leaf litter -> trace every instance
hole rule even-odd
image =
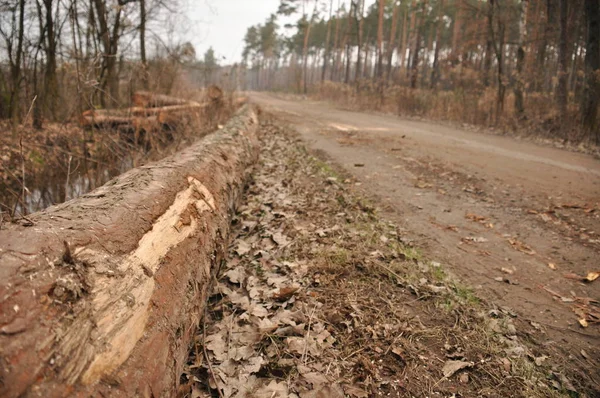
[[[399,228],[378,218],[373,206],[350,190],[351,180],[337,174],[324,161],[310,156],[292,132],[268,121],[263,126],[263,151],[251,185],[233,223],[234,242],[208,297],[204,326],[197,336],[182,379],[182,397],[320,397],[423,396],[433,394],[443,396],[560,396],[549,368],[545,363],[536,370],[529,369],[535,358],[527,342],[518,337],[511,316],[502,311],[488,311],[481,302],[450,278],[440,276],[443,272],[440,263],[424,261],[398,232]]]

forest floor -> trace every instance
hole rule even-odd
[[[277,117],[263,116],[263,149],[244,203],[233,223],[233,240],[227,262],[222,266],[209,301],[204,321],[183,379],[182,397],[331,397],[408,396],[421,397],[598,396],[598,326],[591,323],[595,302],[581,301],[579,297],[598,297],[595,282],[585,285],[561,275],[568,270],[581,271],[558,257],[553,272],[559,286],[528,288],[531,298],[514,298],[540,271],[528,271],[540,255],[522,241],[526,236],[500,236],[507,225],[478,202],[493,203],[476,181],[454,172],[448,186],[432,187],[436,177],[445,178],[438,169],[404,187],[398,175],[381,198],[382,182],[349,172],[370,168],[381,159],[365,148],[365,141],[349,142],[348,132],[316,130],[312,133],[357,152],[335,164],[333,148],[306,139],[315,120],[302,114],[301,103],[290,127],[284,127],[290,112],[277,111]],[[425,213],[435,205],[426,201],[429,191],[433,197],[452,198],[438,210],[450,209],[459,219],[454,226]],[[421,214],[422,222],[455,238],[445,251],[432,248],[445,245],[436,235],[426,236],[422,228],[410,231],[416,213]],[[386,197],[395,191],[411,204],[410,215],[391,205]],[[592,218],[598,207],[577,209],[561,207],[552,212],[579,210]],[[549,287],[564,294],[565,302],[556,303]],[[462,198],[453,197],[452,184],[461,185]],[[463,262],[449,254],[457,246]],[[537,296],[537,311],[526,301]],[[580,326],[577,319],[590,319],[587,328]],[[509,249],[504,258],[498,258],[497,250]],[[539,312],[543,319],[532,319],[530,312]],[[474,213],[463,213],[462,202]],[[413,173],[399,161],[404,173]],[[261,96],[262,104],[271,99]]]

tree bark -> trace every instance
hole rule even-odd
[[[377,43],[377,67],[376,76],[380,81],[383,76],[383,33],[384,35],[383,28],[384,18],[385,0],[379,0],[378,8],[378,20]]]
[[[525,112],[524,103],[524,81],[523,70],[525,62],[525,50],[524,46],[527,41],[527,14],[529,7],[529,0],[521,0],[520,5],[519,37],[518,49],[517,50],[516,71],[514,91],[515,97],[515,109],[517,118],[523,118]]]
[[[407,5],[407,8],[404,14],[403,22],[403,26],[401,46],[399,51],[400,55],[400,68],[401,68],[405,67],[406,51],[407,44],[408,40],[408,22],[409,8]]]
[[[490,28],[491,40],[496,57],[497,65],[497,94],[496,101],[495,122],[498,123],[502,115],[504,108],[504,102],[506,87],[504,82],[505,78],[504,65],[505,23],[499,18],[497,7],[499,7],[497,3],[500,0],[489,0],[488,15],[488,21]],[[494,25],[494,21],[497,20],[498,30],[495,32]]]
[[[324,51],[325,51],[323,58],[323,65],[322,70],[321,83],[325,81],[326,74],[331,51],[330,50],[331,26],[332,20],[332,16],[333,0],[330,0],[330,7],[329,18],[327,24],[327,30],[325,43],[325,47]]]
[[[558,72],[558,82],[556,92],[556,101],[559,112],[561,126],[567,121],[568,89],[568,63],[569,59],[568,44],[568,0],[559,0],[560,8],[560,33],[558,53],[558,61],[559,65]]]
[[[362,62],[361,55],[363,40],[363,33],[364,21],[363,17],[364,13],[364,0],[358,0],[357,4],[355,8],[355,17],[358,25],[357,56],[356,63],[355,80],[357,83],[362,75]]]
[[[600,124],[598,118],[598,108],[600,104],[600,100],[599,96],[600,90],[600,5],[597,0],[585,0],[585,10],[587,26],[586,55],[585,61],[586,81],[584,91],[582,107],[583,123],[584,130],[587,134],[589,139],[594,140],[596,144],[600,144]]]
[[[53,0],[44,0],[45,14],[45,31],[46,43],[45,50],[46,56],[45,79],[45,84],[42,104],[46,107],[55,121],[57,117],[57,112],[56,105],[60,102],[56,71],[57,66],[56,59],[56,52],[57,46],[56,33],[54,25],[53,11]]]
[[[414,89],[417,87],[418,75],[418,68],[420,59],[421,41],[421,26],[424,19],[424,15],[427,4],[427,0],[424,0],[422,6],[422,13],[421,17],[417,22],[415,21],[415,30],[413,34],[414,40],[414,48],[412,57],[411,74],[411,88]],[[415,20],[417,20],[416,1],[413,1]]]
[[[462,36],[461,38],[462,30],[462,17],[463,9],[462,0],[455,0],[455,14],[453,31],[452,42],[452,59],[454,64],[460,63],[460,58],[462,51]]]
[[[97,19],[100,26],[99,36],[103,47],[103,76],[101,80],[101,91],[100,96],[103,107],[115,107],[119,102],[119,84],[117,72],[117,59],[119,35],[121,7],[117,7],[114,24],[112,28],[112,35],[109,26],[106,5],[103,0],[93,0],[95,5]]]
[[[389,81],[391,77],[392,71],[392,64],[394,52],[396,36],[397,34],[397,26],[400,8],[400,3],[394,5],[392,18],[392,22],[389,42],[387,48],[387,76],[386,80]]]
[[[19,9],[17,39],[17,45],[15,58],[14,62],[11,62],[11,77],[13,86],[10,98],[10,113],[13,125],[15,127],[20,120],[20,102],[21,78],[22,70],[21,65],[23,53],[24,29],[25,0],[19,0]]]
[[[215,273],[226,253],[230,219],[247,180],[249,168],[258,157],[257,114],[245,107],[220,131],[208,136],[193,146],[163,161],[130,171],[90,194],[30,216],[35,228],[14,225],[0,230],[0,298],[0,345],[2,352],[0,371],[0,397],[17,397],[38,392],[47,398],[97,396],[125,397],[140,396],[176,396],[189,348],[202,317],[211,275]]]
[[[142,70],[142,74],[141,78],[142,82],[142,86],[144,90],[148,90],[149,86],[148,77],[148,67],[146,57],[146,21],[147,17],[146,12],[146,5],[145,0],[139,0],[140,4],[140,25],[139,29],[140,39],[140,55]]]
[[[442,21],[444,14],[444,8],[445,2],[444,0],[440,0],[439,7],[440,7],[438,15],[436,22],[435,46],[433,62],[432,67],[430,87],[435,88],[439,79],[439,54],[441,46],[441,42],[442,36],[441,37],[442,27]]]

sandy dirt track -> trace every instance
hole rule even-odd
[[[398,223],[406,236],[422,249],[426,258],[439,262],[493,305],[510,308],[517,316],[528,320],[540,341],[580,369],[597,385],[600,381],[597,347],[600,337],[600,326],[591,322],[585,329],[578,321],[598,308],[587,299],[600,300],[600,279],[588,284],[575,278],[600,269],[600,161],[590,156],[499,136],[484,134],[421,121],[404,120],[394,116],[369,114],[340,110],[327,103],[285,98],[262,93],[252,93],[251,98],[266,110],[292,125],[310,145],[351,175],[358,189],[367,193],[390,220]]]

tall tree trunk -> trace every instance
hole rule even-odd
[[[115,24],[113,27],[112,37],[108,24],[108,18],[106,6],[103,0],[94,0],[98,22],[100,26],[99,36],[103,47],[103,75],[101,81],[101,92],[100,96],[103,107],[115,107],[118,103],[118,89],[117,60],[121,7],[117,8],[115,19]]]
[[[324,82],[325,80],[327,68],[330,56],[330,46],[331,30],[332,16],[333,0],[330,0],[329,17],[327,24],[327,30],[325,44],[325,48],[323,58],[322,74],[321,78],[321,82]]]
[[[497,92],[495,118],[495,122],[498,123],[503,112],[504,106],[504,100],[506,88],[504,81],[504,54],[505,32],[505,23],[498,17],[497,2],[498,0],[489,0],[488,20],[490,27],[491,38],[497,62]],[[495,32],[494,25],[494,20],[497,19],[498,30]]]
[[[335,28],[334,41],[335,57],[335,61],[331,71],[330,76],[331,80],[335,81],[339,72],[340,63],[341,57],[343,50],[343,46],[340,46],[339,38],[340,28],[340,0],[338,0],[338,6],[336,14]]]
[[[303,91],[306,95],[308,91],[308,49],[309,39],[313,21],[316,14],[317,9],[318,1],[315,0],[315,4],[313,12],[311,16],[310,20],[307,21],[307,25],[305,31],[303,47]]]
[[[355,81],[359,80],[362,74],[361,59],[361,55],[363,40],[363,28],[364,22],[363,18],[364,12],[364,4],[365,0],[358,0],[357,5],[355,8],[355,13],[358,26],[358,39],[357,43],[358,47],[357,54],[356,66],[355,77]]]
[[[57,45],[53,14],[53,0],[44,0],[45,14],[45,32],[46,42],[45,51],[46,57],[45,80],[43,99],[40,103],[44,105],[49,111],[51,116],[55,121],[57,116],[56,111],[56,106],[60,101],[56,73],[57,64],[56,59],[56,51]]]
[[[139,0],[140,4],[140,24],[139,28],[140,40],[140,54],[142,70],[142,86],[145,90],[149,90],[148,77],[148,69],[146,57],[146,18],[147,20],[146,11],[146,7],[145,0]]]
[[[20,119],[20,96],[21,76],[22,72],[21,65],[23,53],[24,27],[25,0],[19,0],[19,8],[17,42],[16,54],[13,62],[11,62],[11,77],[13,86],[10,98],[10,113],[13,125],[15,128]]]
[[[546,0],[546,8],[543,13],[542,22],[544,27],[542,36],[539,42],[536,70],[538,71],[534,80],[534,90],[543,92],[548,91],[548,87],[552,86],[547,78],[548,74],[544,72],[538,73],[546,70],[548,42],[553,32],[553,25],[550,19],[554,11],[553,0]]]
[[[445,0],[440,0],[439,5],[439,11],[438,16],[436,19],[436,24],[435,28],[436,32],[435,37],[435,45],[433,62],[432,67],[430,87],[433,88],[435,87],[438,81],[439,77],[439,54],[441,45],[443,20]]]
[[[394,4],[390,34],[390,37],[387,48],[387,76],[386,80],[389,81],[391,77],[393,56],[394,52],[395,44],[397,29],[397,25],[400,8],[400,3]]]
[[[351,64],[350,55],[351,57],[351,49],[350,36],[352,28],[352,8],[354,7],[354,3],[355,2],[351,1],[350,9],[347,15],[347,22],[344,37],[342,48],[346,47],[345,48],[346,53],[345,58],[346,65],[345,66],[345,75],[344,80],[345,84],[349,84],[350,80]]]
[[[598,0],[585,0],[585,11],[587,26],[586,55],[585,61],[586,81],[584,92],[582,105],[583,127],[589,138],[595,140],[596,144],[600,144],[600,124],[598,118],[598,108],[600,104],[600,99],[599,95],[600,91],[600,5]]]
[[[455,14],[453,31],[452,42],[452,59],[454,64],[460,63],[460,57],[462,50],[461,36],[462,30],[462,19],[463,7],[462,0],[455,0]]]
[[[378,20],[377,43],[377,66],[376,75],[379,80],[381,80],[383,73],[383,28],[384,16],[385,0],[379,0],[378,11]]]
[[[527,41],[527,14],[529,7],[529,0],[521,0],[520,5],[519,37],[518,49],[517,50],[516,71],[514,92],[515,96],[515,109],[518,118],[523,118],[525,110],[524,107],[524,97],[523,99],[524,82],[523,69],[525,61],[525,50],[524,46]]]
[[[559,64],[558,73],[558,82],[556,92],[556,99],[561,121],[561,125],[565,123],[567,119],[568,91],[568,64],[569,60],[568,43],[568,0],[559,0],[560,8],[560,31],[558,60]]]
[[[409,8],[408,5],[404,14],[403,22],[403,26],[402,39],[399,54],[400,52],[400,68],[403,68],[405,66],[406,54],[408,35],[408,22]]]
[[[407,42],[408,58],[406,64],[406,68],[405,72],[407,78],[410,78],[411,67],[414,54],[414,42],[416,21],[417,17],[416,4],[416,0],[413,0],[410,9],[411,16],[410,17],[410,23],[409,30],[407,36]]]
[[[420,19],[417,14],[416,4],[416,0],[413,1],[414,13],[415,25],[415,29],[413,33],[413,39],[414,41],[413,46],[411,70],[411,81],[410,86],[413,90],[417,87],[418,75],[419,56],[421,48],[421,26],[424,19],[424,15],[427,4],[427,0],[424,0],[422,6],[422,14]]]
[[[370,31],[367,30],[366,35],[366,37],[364,49],[364,55],[362,63],[362,78],[367,78],[369,74],[370,48],[369,44],[370,36]]]

